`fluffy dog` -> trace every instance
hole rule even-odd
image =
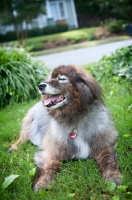
[[[118,184],[121,182],[121,177],[114,151],[118,133],[116,131],[110,118],[108,110],[103,102],[101,89],[95,79],[83,69],[78,67],[67,65],[69,66],[59,66],[52,71],[45,81],[39,84],[39,89],[42,95],[41,101],[31,108],[24,119],[21,132],[20,137],[11,147],[10,150],[17,150],[19,141],[24,142],[29,140],[34,144],[39,146],[40,150],[35,156],[34,160],[38,167],[34,184],[34,190],[37,191],[41,188],[48,188],[49,185],[54,178],[55,173],[59,171],[60,167],[60,162],[68,159],[79,158],[86,159],[91,157],[96,160],[102,175],[106,181],[112,181]]]

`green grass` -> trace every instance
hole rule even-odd
[[[32,170],[35,166],[33,162],[34,153],[39,149],[29,142],[21,145],[18,151],[10,154],[7,150],[10,146],[18,137],[21,126],[21,122],[28,109],[38,101],[27,102],[20,104],[16,104],[8,106],[4,109],[0,111],[0,133],[1,137],[0,142],[0,164],[1,168],[0,181],[0,188],[6,177],[12,174],[21,175],[5,189],[0,189],[0,200],[30,200],[66,200],[70,199],[79,200],[127,200],[132,199],[132,91],[130,85],[127,84],[127,82],[115,83],[108,80],[104,80],[99,83],[102,85],[105,97],[105,102],[108,107],[109,108],[117,130],[118,130],[119,134],[117,149],[119,166],[122,172],[123,176],[123,186],[117,187],[113,184],[106,184],[102,178],[95,163],[92,159],[86,160],[71,161],[65,162],[61,164],[61,172],[56,175],[56,181],[52,183],[51,187],[48,191],[42,190],[39,193],[35,194],[31,188],[33,178],[30,174],[30,170]]]
[[[73,49],[81,48],[85,47],[92,46],[105,43],[128,39],[131,37],[125,36],[127,35],[123,36],[111,37],[107,38],[108,36],[106,32],[103,29],[107,27],[103,27],[99,26],[101,27],[82,28],[84,29],[71,30],[71,31],[53,34],[36,37],[28,38],[26,41],[26,46],[31,48],[32,53],[33,52],[37,52],[39,54],[37,55],[42,55],[51,53],[65,51]],[[45,48],[47,42],[49,42],[50,40],[50,43],[55,44],[56,48],[51,49],[47,48]],[[101,39],[101,36],[105,36],[103,37],[107,39]],[[13,43],[17,44],[19,42],[15,41]],[[61,47],[60,47],[56,44],[61,44]],[[95,40],[91,42],[90,40],[94,40],[93,39]],[[99,32],[97,33],[95,35],[95,32]],[[85,43],[81,43],[84,41],[85,41]],[[69,44],[70,42],[70,46]]]
[[[44,48],[45,43],[49,41],[52,41],[50,42],[54,43],[58,42],[58,39],[60,42],[60,39],[64,38],[68,41],[69,40],[72,42],[70,43],[74,43],[78,40],[81,40],[87,38],[87,35],[92,33],[98,28],[100,27],[93,27],[91,28],[86,28],[74,30],[69,31],[60,33],[52,34],[36,37],[28,38],[26,41],[26,46],[28,46],[32,47],[32,51],[43,50]],[[13,43],[17,44],[19,42],[15,41]]]
[[[27,51],[23,50],[21,51],[15,48],[12,48],[8,51],[6,47],[2,47],[1,49],[0,47],[0,81],[1,79],[0,86],[0,108],[2,108],[5,106],[15,102],[21,102],[26,101],[30,99],[34,99],[38,97],[38,89],[37,85],[42,81],[49,71],[49,70],[46,66],[42,61],[35,61],[34,58],[29,55]]]
[[[97,27],[93,27],[91,28],[86,28],[74,30],[66,32],[53,34],[43,36],[39,37],[35,37],[35,40],[39,42],[40,41],[46,41],[50,39],[54,39],[54,40],[59,38],[62,37],[70,38],[80,35],[85,35],[83,36],[88,35],[86,34],[93,32],[96,28],[97,30]],[[29,38],[28,41],[34,41],[34,38]]]
[[[117,36],[115,37],[111,37],[104,39],[91,41],[87,41],[80,43],[70,45],[61,47],[59,47],[51,49],[47,49],[39,51],[35,52],[37,53],[31,52],[31,54],[39,56],[40,55],[45,55],[54,53],[67,51],[75,49],[84,48],[88,47],[95,46],[108,43],[120,41],[127,40],[131,38],[128,36]],[[33,43],[32,41],[31,43]]]

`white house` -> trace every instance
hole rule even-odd
[[[45,10],[46,8],[46,14],[44,15],[40,14],[37,18],[33,19],[31,23],[29,25],[29,29],[36,28],[42,28],[49,25],[62,24],[68,24],[69,28],[70,29],[74,29],[78,28],[78,24],[75,7],[74,0],[46,0],[46,5]],[[0,26],[0,33],[4,34],[9,31],[13,31],[14,29],[13,25],[9,26]],[[23,27],[25,27],[25,23],[23,21]]]
[[[74,28],[78,28],[78,24],[77,19],[75,7],[74,0],[47,0],[46,3],[47,18],[47,22],[48,24],[52,23],[56,24],[57,23],[67,23],[71,29]]]

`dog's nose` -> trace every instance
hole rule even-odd
[[[43,82],[38,85],[38,86],[40,90],[42,90],[46,87],[46,83]]]

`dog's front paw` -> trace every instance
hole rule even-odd
[[[50,185],[50,183],[54,180],[53,175],[45,174],[42,176],[40,176],[38,180],[34,182],[33,186],[33,190],[36,192],[37,192],[41,189],[48,189]]]
[[[8,150],[9,153],[11,153],[15,151],[18,151],[18,148],[12,145]]]
[[[33,188],[34,192],[37,192],[41,189],[46,189],[45,186],[46,185],[42,182],[38,182],[34,184]]]
[[[123,178],[120,172],[119,171],[115,171],[115,172],[108,173],[108,171],[105,175],[104,173],[104,178],[106,182],[113,182],[117,185],[121,185],[122,184],[122,180]]]

